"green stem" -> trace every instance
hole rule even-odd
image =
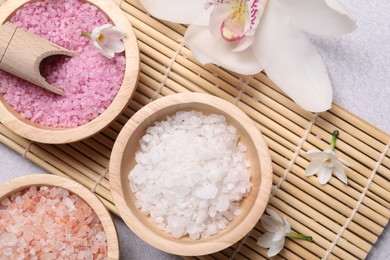
[[[87,32],[81,32],[81,36],[82,35],[86,37],[91,38],[91,33]]]
[[[332,139],[330,144],[330,148],[333,152],[334,151],[335,145],[339,135],[339,131],[338,130],[334,130],[336,131],[333,131],[332,135]]]
[[[313,238],[311,236],[307,236],[297,233],[293,231],[292,231],[286,235],[292,237],[293,237],[301,239],[308,241],[311,241],[309,242],[313,241]]]

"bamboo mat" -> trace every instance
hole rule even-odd
[[[97,194],[110,211],[117,214],[109,189],[108,174],[109,157],[114,142],[123,125],[138,109],[157,98],[179,92],[205,92],[222,98],[236,105],[250,116],[263,134],[270,149],[273,163],[273,191],[269,206],[288,218],[293,230],[314,237],[314,243],[296,239],[287,239],[284,250],[278,255],[279,259],[314,259],[318,258],[339,259],[364,259],[390,219],[390,136],[367,123],[335,104],[328,112],[317,114],[309,113],[301,109],[287,97],[263,74],[243,78],[212,65],[203,66],[196,62],[191,53],[183,44],[183,37],[186,27],[181,25],[158,21],[145,13],[138,1],[117,1],[133,25],[141,52],[141,68],[139,84],[133,99],[123,113],[104,131],[84,141],[61,145],[50,145],[31,142],[15,134],[0,124],[0,141],[53,174],[71,177],[89,188]],[[341,132],[336,147],[336,153],[351,164],[351,168],[345,169],[350,183],[346,186],[334,177],[327,185],[321,186],[315,177],[304,177],[304,171],[309,162],[304,155],[307,150],[315,148],[322,150],[328,148],[332,132],[337,129]],[[266,259],[266,251],[255,243],[264,230],[259,223],[249,234],[236,244],[220,252],[211,255],[187,259]]]

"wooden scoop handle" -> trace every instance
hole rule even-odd
[[[9,22],[8,22],[0,26],[0,69],[12,74],[32,83],[57,94],[62,95],[63,91],[47,83],[40,73],[39,67],[42,60],[50,56],[57,55],[64,55],[73,57],[75,54],[68,50],[43,38],[24,30]]]

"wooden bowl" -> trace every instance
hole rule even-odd
[[[147,105],[137,112],[126,124],[120,133],[114,145],[109,166],[110,186],[115,204],[121,216],[127,225],[142,239],[151,245],[159,249],[173,254],[190,256],[210,254],[221,250],[234,244],[246,235],[256,224],[266,208],[271,191],[272,179],[272,166],[268,148],[260,132],[249,117],[234,105],[220,98],[206,94],[198,93],[180,93],[161,98]],[[247,146],[247,154],[250,164],[251,181],[253,186],[247,197],[240,202],[241,214],[232,221],[225,229],[210,237],[197,240],[193,240],[186,236],[176,240],[168,233],[161,230],[152,222],[150,217],[142,213],[135,205],[135,198],[129,187],[128,174],[135,164],[135,155],[139,148],[139,141],[145,134],[146,129],[155,122],[165,120],[167,115],[172,115],[177,111],[194,110],[209,114],[219,114],[225,116],[228,124],[236,127],[241,141]]]
[[[82,185],[70,179],[69,178],[46,174],[33,174],[16,178],[0,185],[0,201],[14,193],[24,190],[32,186],[45,186],[60,187],[65,189],[72,193],[77,195],[85,201],[94,211],[100,220],[107,238],[107,255],[108,259],[119,259],[119,244],[116,229],[114,223],[110,214],[101,201],[89,190]]]
[[[110,0],[84,0],[96,6],[100,9],[111,19],[112,23],[118,26],[124,30],[127,36],[123,40],[125,47],[126,66],[123,81],[118,93],[112,102],[104,112],[94,119],[86,124],[72,128],[59,128],[40,125],[24,118],[11,107],[0,94],[0,122],[19,135],[36,142],[56,144],[78,141],[89,137],[97,133],[102,130],[112,122],[123,110],[127,105],[134,93],[138,79],[140,58],[139,57],[139,50],[137,40],[132,27],[127,18],[117,4]],[[18,9],[30,0],[8,0],[0,6],[0,24],[7,22],[17,9]]]

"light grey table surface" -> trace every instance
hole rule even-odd
[[[342,0],[357,20],[359,28],[349,35],[337,37],[324,37],[310,36],[326,62],[334,88],[334,101],[353,113],[386,132],[390,134],[390,0]],[[121,259],[142,259],[150,260],[179,259],[179,257],[170,255],[153,248],[138,238],[119,218],[114,218],[119,235],[121,246]],[[45,171],[2,144],[0,144],[0,183],[19,176],[34,173],[41,173]],[[390,259],[390,230],[389,224],[369,255],[367,259]]]

